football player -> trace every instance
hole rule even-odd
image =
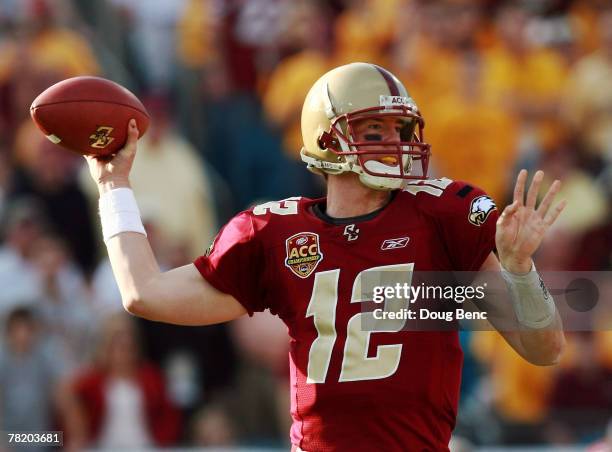
[[[544,174],[537,171],[525,197],[526,170],[518,174],[513,201],[499,217],[494,202],[475,186],[446,179],[426,179],[431,149],[423,140],[423,118],[402,83],[388,71],[374,64],[354,63],[336,68],[319,78],[305,98],[302,116],[304,146],[301,156],[309,168],[327,179],[327,197],[320,199],[293,198],[262,204],[239,214],[223,227],[209,249],[192,264],[161,273],[147,239],[128,180],[139,134],[133,121],[129,124],[129,139],[124,149],[106,163],[87,156],[92,177],[98,183],[103,234],[125,307],[131,313],[151,320],[186,325],[209,325],[267,309],[279,316],[288,327],[290,343],[292,442],[295,451],[446,451],[456,417],[462,358],[457,331],[410,331],[403,322],[392,322],[379,331],[361,327],[368,314],[362,310],[361,284],[370,276],[386,272],[400,282],[409,282],[413,271],[491,271],[503,273],[512,302],[494,307],[514,318],[518,327],[500,331],[511,346],[528,361],[540,365],[556,364],[564,344],[561,322],[553,300],[535,271],[532,256],[565,204],[551,205],[561,183],[556,180],[537,207],[535,203]]]

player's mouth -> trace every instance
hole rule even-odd
[[[374,175],[401,175],[400,160],[397,156],[389,155],[382,155],[361,162],[365,170]]]
[[[397,166],[398,164],[398,158],[395,156],[385,156],[378,159],[381,163],[382,163],[388,166]]]

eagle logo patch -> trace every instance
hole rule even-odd
[[[307,278],[316,268],[323,257],[322,253],[319,246],[319,238],[318,234],[310,232],[302,232],[289,237],[286,241],[286,256],[285,265],[297,276],[301,278]]]
[[[473,199],[470,205],[470,211],[468,217],[470,223],[476,226],[481,226],[486,220],[492,211],[496,210],[496,206],[494,201],[488,196],[483,195]]]

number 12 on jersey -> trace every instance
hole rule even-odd
[[[339,382],[380,379],[388,377],[395,373],[399,365],[403,344],[381,345],[377,347],[375,357],[367,357],[371,334],[378,332],[399,332],[404,327],[406,320],[375,320],[372,312],[361,312],[351,317],[347,324],[347,333]],[[307,383],[324,383],[326,378],[337,336],[336,327],[336,313],[338,301],[338,283],[341,269],[316,273],[311,297],[305,317],[312,317],[318,334],[311,346],[309,354]],[[371,272],[376,272],[369,281],[377,277],[384,280],[386,285],[398,283],[410,285],[414,263],[369,268],[359,273],[353,283],[351,303],[358,303],[370,300],[362,300],[362,280]],[[391,301],[385,301],[385,311],[398,311],[407,307],[409,301],[396,299]],[[374,326],[366,331],[362,325]],[[379,277],[384,273],[391,272],[383,278]]]

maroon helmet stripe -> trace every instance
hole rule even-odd
[[[373,65],[379,72],[385,80],[389,88],[391,96],[400,96],[400,92],[398,87],[394,80],[392,74],[385,69],[377,65]]]

